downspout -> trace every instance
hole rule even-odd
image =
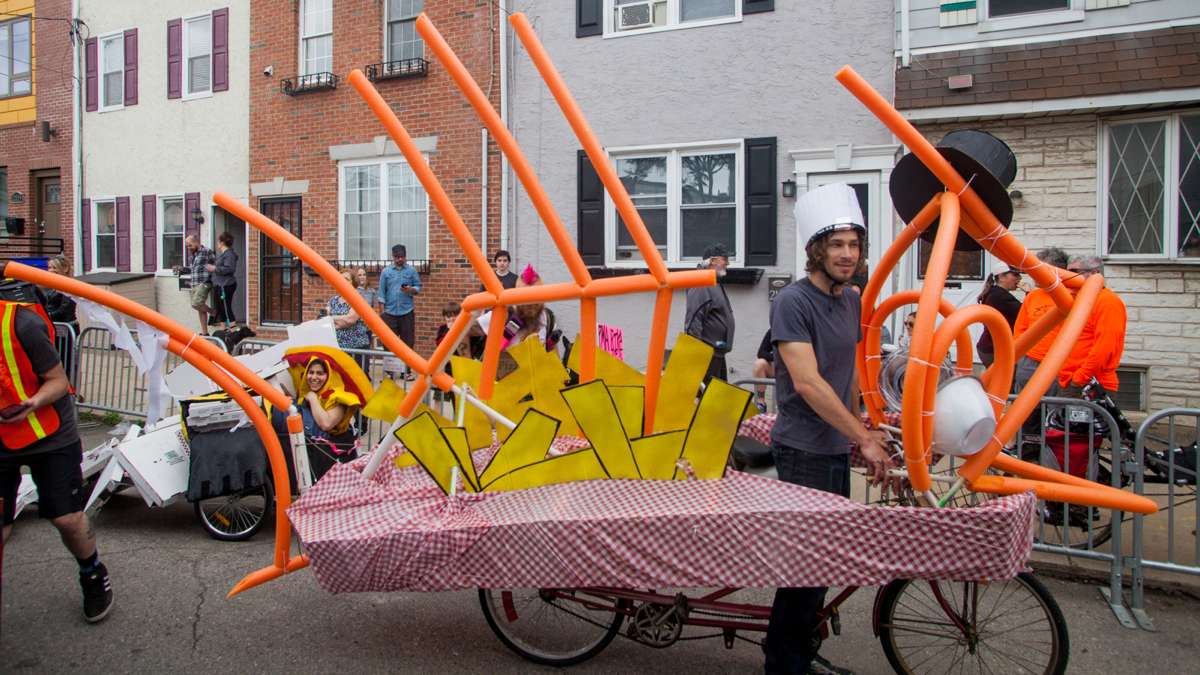
[[[83,273],[83,247],[90,244],[82,241],[82,145],[80,87],[84,86],[83,71],[80,62],[83,52],[81,48],[82,35],[79,30],[78,13],[78,0],[73,0],[71,13],[73,34],[72,47],[74,78],[72,89],[72,202],[73,226],[71,235],[74,243],[79,244],[74,247],[72,263],[73,269]]]
[[[500,98],[500,113],[502,122],[508,127],[508,113],[509,99],[508,92],[509,78],[507,53],[508,49],[508,0],[498,0],[499,36]],[[498,248],[511,251],[514,249],[508,242],[509,210],[509,167],[506,155],[501,152],[501,185],[500,228]]]
[[[488,173],[488,133],[486,128],[481,128],[481,214],[480,227],[481,231],[480,244],[481,250],[485,258],[488,256],[488,208],[489,204],[488,195],[489,186]]]
[[[900,5],[901,59],[901,66],[906,68],[910,66],[911,47],[910,46],[910,0],[899,0]]]

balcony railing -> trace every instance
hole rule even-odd
[[[388,266],[393,264],[392,259],[343,259],[328,261],[338,270],[352,269],[360,267],[366,268],[369,274],[375,274],[379,273]],[[408,259],[406,263],[416,269],[420,275],[428,275],[432,268],[431,260]],[[311,275],[316,275],[316,271],[306,265],[305,272]]]
[[[371,64],[366,67],[368,79],[374,82],[389,79],[427,76],[429,62],[421,57]]]
[[[307,93],[337,89],[338,78],[335,74],[328,72],[306,74],[282,79],[280,87],[283,94],[291,96]]]

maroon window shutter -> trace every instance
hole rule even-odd
[[[88,38],[85,44],[85,53],[86,111],[96,111],[98,107],[98,47],[96,38]]]
[[[138,101],[138,41],[137,28],[124,31],[124,106],[136,105]]]
[[[228,78],[229,63],[228,48],[229,8],[225,8],[212,11],[212,91],[227,91],[229,87]]]
[[[129,197],[116,197],[116,252],[117,272],[131,272],[130,229],[130,206]]]
[[[169,99],[181,98],[182,94],[182,19],[174,19],[167,22],[167,72],[168,94]]]
[[[193,220],[192,215],[193,209],[199,209],[200,205],[200,193],[186,193],[185,196],[184,212],[183,216],[185,221],[185,232],[187,236],[194,236],[200,239],[200,225]]]
[[[83,266],[83,273],[89,271],[91,267],[92,242],[91,223],[91,206],[90,199],[83,199],[81,211],[81,242]]]
[[[142,195],[143,242],[143,272],[156,272],[158,265],[157,256],[156,195]]]

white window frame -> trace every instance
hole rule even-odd
[[[333,32],[333,24],[332,19],[329,32],[318,33],[311,35],[306,35],[304,31],[304,24],[305,12],[307,4],[314,0],[300,0],[298,16],[298,72],[300,76],[310,75],[321,72],[333,72],[333,67],[332,62],[329,71],[315,71],[310,73],[307,69],[307,62],[305,50],[305,41],[308,39],[330,36],[331,42],[330,53],[331,61],[334,55]],[[329,0],[331,7],[334,0]]]
[[[383,0],[383,48],[382,50],[384,63],[403,59],[395,59],[390,52],[391,45],[389,31],[392,20],[389,15],[390,9],[390,4],[389,0]],[[419,38],[422,52],[419,58],[425,59],[425,44],[423,38]],[[415,18],[421,13],[419,13],[411,19],[415,22]],[[396,19],[396,21],[403,21],[407,19]]]
[[[978,32],[999,31],[1075,22],[1082,22],[1085,18],[1085,0],[1069,0],[1069,5],[1066,9],[1038,11],[1011,15],[992,18],[990,14],[990,0],[978,0],[981,20],[978,25]]]
[[[124,76],[124,31],[98,37],[97,44],[98,112],[108,112],[124,109],[125,88]],[[105,105],[107,84],[105,66],[105,44],[112,40],[116,40],[120,50],[121,94],[119,102],[113,105]]]
[[[603,38],[613,38],[675,30],[695,28],[741,22],[742,18],[742,0],[734,0],[734,14],[731,16],[684,22],[680,21],[681,11],[680,0],[667,0],[667,23],[663,26],[653,26],[645,28],[624,30],[618,30],[614,24],[615,0],[604,0],[603,15]]]
[[[34,42],[32,14],[9,18],[5,17],[0,22],[0,31],[7,33],[7,52],[0,55],[8,60],[9,65],[7,74],[8,82],[7,91],[0,91],[0,100],[12,98],[19,98],[33,95],[34,65]],[[14,70],[18,59],[14,49],[13,28],[22,21],[28,25],[28,47],[29,51],[20,62],[28,68],[18,77]],[[15,83],[19,81],[29,83],[29,92],[19,93],[13,91]]]
[[[92,267],[90,271],[108,271],[115,272],[117,268],[117,261],[119,254],[117,248],[117,235],[118,223],[117,202],[115,196],[104,196],[93,198],[90,205],[92,211],[90,225],[92,241],[87,244],[91,247],[91,255]],[[98,241],[100,235],[98,231],[98,218],[99,206],[103,204],[111,204],[113,217],[113,231],[112,235],[113,243],[113,266],[99,266]]]
[[[665,263],[668,267],[684,267],[696,265],[700,258],[683,258],[680,253],[681,249],[682,179],[680,158],[684,155],[734,153],[736,165],[735,178],[736,193],[735,208],[735,238],[737,253],[729,259],[729,267],[744,267],[745,251],[745,156],[743,139],[720,140],[678,144],[613,148],[609,150],[609,163],[615,167],[618,159],[667,155],[667,235]],[[617,259],[617,235],[618,219],[615,204],[605,191],[605,265],[614,268],[643,268],[647,265],[642,258]]]
[[[1099,124],[1097,146],[1097,223],[1096,254],[1107,260],[1124,263],[1167,263],[1175,265],[1200,265],[1200,257],[1191,258],[1179,256],[1179,227],[1178,198],[1180,171],[1179,162],[1179,126],[1181,117],[1200,115],[1200,109],[1188,109],[1165,113],[1118,116],[1103,118]],[[1158,254],[1114,254],[1108,252],[1108,176],[1110,167],[1108,150],[1110,127],[1114,124],[1126,124],[1140,122],[1161,122],[1165,123],[1164,136],[1164,149],[1165,153],[1163,202],[1162,207],[1164,215],[1163,252]]]
[[[390,164],[407,164],[407,160],[399,155],[357,160],[345,160],[338,162],[337,186],[338,204],[337,239],[338,259],[343,260],[347,259],[344,236],[346,208],[345,197],[345,168],[375,165],[379,168],[380,185],[379,208],[380,245],[378,261],[391,260],[390,248],[392,244],[388,240],[388,215],[390,211],[390,194],[388,169]],[[430,211],[429,193],[422,187],[422,191],[425,195],[425,221],[424,234],[426,250],[426,258],[432,258],[431,243],[429,235]]]
[[[181,35],[183,59],[183,87],[182,100],[188,100],[206,98],[213,96],[213,67],[212,12],[205,12],[182,18],[182,30]],[[208,19],[209,45],[209,63],[208,90],[194,92],[190,91],[191,80],[190,75],[190,59],[193,55],[189,51],[190,42],[188,38],[190,25],[202,19]]]
[[[185,195],[182,193],[174,194],[158,195],[156,202],[156,253],[157,259],[156,264],[158,276],[174,275],[174,270],[166,264],[165,257],[166,248],[164,244],[165,230],[165,207],[167,202],[176,201],[180,203],[182,215],[181,248],[185,248],[183,241],[187,235],[187,219]],[[186,249],[184,250],[181,264],[186,267],[187,259]]]

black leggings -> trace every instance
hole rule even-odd
[[[214,287],[213,292],[215,296],[216,313],[215,320],[221,324],[235,324],[237,321],[234,309],[234,298],[237,287],[236,281],[226,286]]]

